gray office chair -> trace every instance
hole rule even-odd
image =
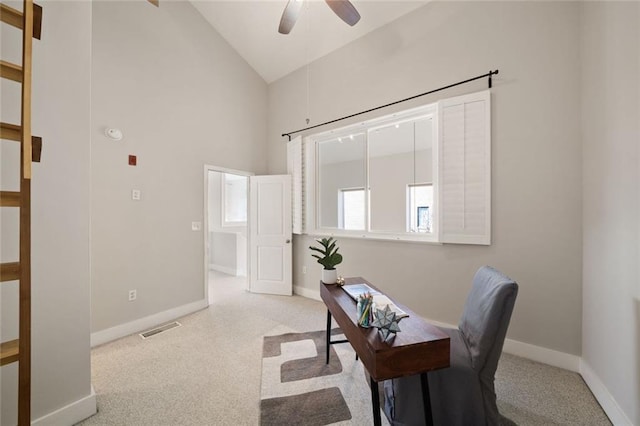
[[[452,426],[481,425],[499,425],[500,420],[494,387],[494,378],[518,290],[518,284],[492,267],[484,266],[478,270],[474,277],[471,291],[467,299],[458,329],[441,329],[450,336],[450,368],[429,372],[428,377],[434,425]],[[395,426],[406,425],[425,425],[420,378],[418,375],[384,381],[384,411],[391,424]]]

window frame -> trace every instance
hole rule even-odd
[[[313,236],[332,236],[379,240],[393,240],[424,243],[453,244],[491,245],[492,218],[492,177],[491,92],[486,90],[445,99],[429,104],[343,127],[304,137],[302,142],[304,154],[300,160],[304,169],[302,191],[304,199],[301,209],[304,220],[303,233]],[[434,202],[432,233],[396,233],[370,230],[370,198],[368,137],[371,128],[384,126],[406,119],[414,119],[420,114],[430,111],[433,115],[432,130],[434,137],[432,144],[432,179]],[[340,137],[348,137],[350,133],[360,133],[365,132],[366,186],[369,190],[365,191],[367,231],[352,231],[318,226],[319,208],[317,185],[319,181],[319,170],[317,163],[319,143]],[[459,158],[465,159],[461,164]]]
[[[376,240],[387,240],[429,243],[438,243],[437,222],[437,204],[439,199],[437,191],[438,170],[437,166],[439,157],[437,149],[438,107],[437,103],[432,103],[407,110],[305,137],[306,169],[311,172],[307,174],[306,185],[306,217],[307,231],[310,235],[321,236],[333,236],[351,238],[360,238]],[[369,136],[370,132],[393,125],[419,120],[425,118],[430,118],[432,127],[432,173],[431,182],[434,188],[434,207],[432,229],[430,233],[397,232],[377,230],[371,232],[370,225],[371,211],[369,173],[370,169],[369,146]],[[318,222],[320,215],[320,204],[317,198],[317,192],[320,171],[317,162],[319,155],[319,147],[321,143],[342,137],[347,138],[352,134],[363,133],[365,137],[364,159],[365,163],[365,184],[369,191],[364,191],[365,201],[365,230],[349,230],[337,228],[322,227]]]

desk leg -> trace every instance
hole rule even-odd
[[[423,373],[419,376],[421,376],[421,383],[423,399],[423,403],[425,419],[425,424],[428,426],[433,426],[432,410],[431,409],[430,394],[427,373]]]
[[[332,318],[331,314],[329,310],[327,310],[327,317],[326,338],[326,364],[329,364],[330,349],[331,341],[331,324]]]
[[[373,418],[374,422],[374,426],[381,426],[381,420],[379,400],[379,394],[378,383],[371,378],[370,377],[370,382],[372,402]]]

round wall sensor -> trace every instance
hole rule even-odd
[[[119,141],[123,138],[123,134],[119,129],[111,128],[107,128],[105,132],[106,136],[113,140]]]

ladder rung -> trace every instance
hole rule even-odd
[[[20,207],[20,192],[8,191],[0,191],[0,207]]]
[[[12,8],[4,4],[0,4],[0,20],[19,29],[23,29],[23,14],[18,10]],[[41,38],[42,9],[41,6],[34,4],[33,7],[34,16],[33,37],[37,39]]]
[[[0,138],[10,140],[21,142],[21,127],[17,125],[6,123],[0,123]]]
[[[0,344],[0,366],[18,361],[19,355],[19,340],[18,339],[10,341],[4,342]]]
[[[11,140],[21,142],[21,127],[13,124],[5,123],[0,123],[0,139]],[[32,162],[40,162],[41,157],[42,143],[42,138],[37,136],[32,136]]]
[[[12,80],[17,82],[22,83],[23,79],[22,69],[20,66],[4,61],[0,60],[0,77]]]
[[[11,262],[7,263],[0,263],[0,282],[18,280],[20,275],[20,266],[19,262]]]

